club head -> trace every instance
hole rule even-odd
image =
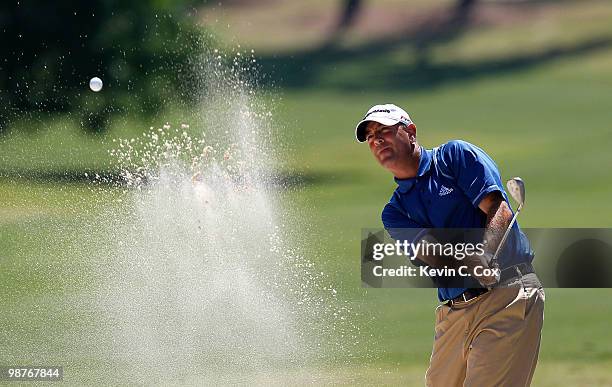
[[[525,188],[524,181],[519,177],[515,177],[507,181],[507,187],[509,192],[512,197],[518,204],[522,206],[525,201]]]

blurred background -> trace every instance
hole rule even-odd
[[[109,151],[115,147],[113,139],[137,136],[155,125],[189,123],[192,131],[202,130],[196,121],[200,88],[196,66],[205,47],[223,52],[255,52],[257,96],[271,107],[275,141],[279,146],[278,174],[289,176],[293,186],[281,192],[282,203],[303,212],[308,227],[300,231],[301,242],[345,298],[355,306],[367,337],[375,337],[362,351],[378,355],[352,356],[329,366],[339,383],[357,372],[364,384],[422,384],[431,349],[436,297],[433,289],[361,289],[359,259],[361,228],[380,227],[380,211],[395,188],[392,177],[375,164],[366,146],[354,142],[354,126],[372,104],[392,102],[407,109],[417,126],[420,143],[430,148],[452,139],[463,139],[484,148],[497,162],[504,179],[519,175],[527,182],[527,203],[520,221],[522,227],[612,227],[612,152],[612,2],[604,0],[439,0],[349,0],[325,1],[231,0],[215,2],[188,0],[23,2],[11,0],[0,4],[0,291],[0,310],[41,294],[61,295],[67,290],[43,272],[46,267],[21,265],[16,257],[27,256],[42,262],[63,245],[47,245],[47,241],[71,226],[73,199],[99,206],[89,187],[95,176],[115,176],[118,172]],[[612,343],[609,338],[609,322],[612,317],[612,290],[548,289],[541,354],[533,385],[612,385]],[[87,85],[94,75],[104,80],[103,90],[94,94]],[[0,319],[0,329],[14,329],[18,321],[7,315]]]

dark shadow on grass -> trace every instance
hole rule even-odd
[[[490,59],[468,63],[431,63],[424,54],[413,65],[401,65],[385,62],[384,55],[402,47],[409,48],[407,44],[401,40],[381,42],[367,45],[358,49],[329,49],[262,58],[260,62],[263,72],[279,74],[274,80],[274,87],[299,89],[303,88],[332,89],[349,91],[362,90],[390,90],[400,88],[407,88],[416,91],[451,83],[470,81],[481,78],[497,76],[528,69],[562,59],[575,57],[612,48],[612,36],[596,38],[570,46],[561,46],[553,47],[534,53],[521,53],[507,58]],[[370,61],[377,70],[368,72],[366,67],[352,77],[342,74],[344,78],[325,83],[317,80],[323,72],[335,71],[336,66],[359,61]],[[376,57],[383,58],[377,63]]]
[[[277,187],[290,189],[293,188],[301,188],[307,186],[329,186],[349,183],[364,178],[353,171],[336,171],[332,173],[328,172],[284,172],[275,174],[269,179],[272,185]]]
[[[126,181],[118,172],[109,170],[100,170],[96,171],[90,170],[32,170],[28,169],[14,170],[0,170],[0,181],[17,181],[35,183],[70,184],[79,184],[115,187],[126,187]],[[342,184],[354,181],[360,177],[352,171],[338,171],[333,173],[315,172],[280,172],[271,174],[266,177],[265,181],[271,186],[278,189],[289,189],[302,188],[308,186],[323,185],[327,186],[331,185]]]
[[[61,169],[36,170],[28,169],[13,169],[9,170],[0,170],[0,180],[21,181],[36,183],[43,183],[66,184],[72,183],[85,184],[98,184],[112,186],[121,186],[125,184],[124,180],[117,171],[105,170],[99,170]]]
[[[468,32],[476,31],[479,27],[477,11],[482,4],[469,1],[470,7],[439,8],[424,14],[415,16],[403,32],[353,47],[347,48],[339,46],[339,39],[333,36],[319,47],[310,50],[277,54],[261,58],[259,62],[265,74],[274,74],[267,79],[276,87],[301,89],[300,88],[332,89],[349,91],[364,90],[386,90],[404,88],[417,91],[450,83],[456,83],[525,70],[561,59],[575,57],[612,47],[612,35],[593,38],[571,45],[560,45],[546,48],[536,52],[517,52],[509,56],[457,63],[442,63],[431,59],[431,52],[438,46],[454,41]],[[550,0],[534,1],[502,4],[502,10],[518,9],[527,16],[532,11],[533,7],[543,3],[554,3]],[[391,63],[389,57],[403,53],[407,60],[403,63]],[[355,65],[353,70],[341,71],[343,65]]]

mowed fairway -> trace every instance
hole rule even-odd
[[[406,108],[417,125],[420,144],[430,148],[451,139],[463,139],[484,148],[497,162],[504,179],[519,175],[526,181],[527,201],[519,223],[524,227],[612,227],[612,108],[612,49],[606,48],[525,68],[417,89],[398,87],[386,91],[361,85],[357,91],[330,87],[279,90],[283,98],[276,102],[274,120],[278,129],[279,157],[284,172],[303,182],[279,195],[288,212],[300,214],[301,222],[294,225],[297,246],[314,260],[337,290],[340,298],[350,300],[363,339],[357,350],[311,373],[320,375],[320,383],[395,385],[422,385],[433,338],[434,307],[438,304],[434,289],[361,289],[359,264],[361,228],[380,227],[380,212],[395,187],[391,176],[377,166],[365,145],[354,142],[353,126],[372,104],[392,102]],[[0,314],[0,342],[10,342],[12,337],[27,337],[31,343],[44,342],[45,332],[88,327],[87,317],[72,309],[73,297],[93,285],[73,267],[87,267],[86,256],[70,257],[71,235],[79,235],[78,243],[85,243],[87,235],[78,234],[83,215],[74,204],[89,209],[90,221],[105,203],[82,183],[45,184],[15,177],[0,179],[0,310],[7,311]],[[540,359],[533,386],[612,386],[612,337],[609,330],[612,319],[612,289],[546,289],[545,323]],[[100,141],[70,135],[47,155],[31,152],[29,145],[41,142],[34,136],[8,137],[0,142],[2,170],[82,170],[111,168],[109,157],[102,151],[111,136]],[[65,346],[56,353],[70,354],[69,358],[57,358],[49,348],[40,351],[48,357],[3,348],[0,354],[27,364],[33,359],[81,369],[104,366],[106,358],[71,351],[68,339],[53,341]],[[48,310],[35,309],[40,297],[56,299],[59,307]],[[300,376],[289,373],[271,381],[300,384]],[[343,77],[343,68],[329,68],[325,78]],[[157,122],[130,126],[130,133],[161,123]],[[19,347],[35,350],[28,342]],[[50,142],[61,142],[47,133]],[[108,201],[121,193],[111,192]],[[268,376],[253,380],[270,381]],[[75,283],[65,278],[81,278]]]

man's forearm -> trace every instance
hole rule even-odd
[[[492,262],[492,259],[500,244],[504,234],[512,219],[512,211],[499,192],[495,192],[488,195],[484,198],[479,206],[487,215],[483,239],[485,254],[468,256],[464,259],[464,263],[470,270],[473,276],[484,286],[490,287],[496,284],[499,280],[499,272],[488,276],[482,275],[477,275],[474,269],[479,266],[494,269],[499,269],[497,262]]]
[[[502,199],[494,201],[488,209],[485,230],[483,238],[483,242],[485,246],[485,251],[490,254],[494,254],[496,251],[502,239],[504,234],[512,219],[512,213],[507,202]]]
[[[453,256],[442,256],[429,253],[429,249],[420,249],[419,253],[416,257],[417,260],[423,262],[425,265],[436,268],[458,268],[460,265],[460,261],[456,260]],[[440,243],[435,237],[428,233],[419,243],[426,244],[430,243],[433,244]]]

